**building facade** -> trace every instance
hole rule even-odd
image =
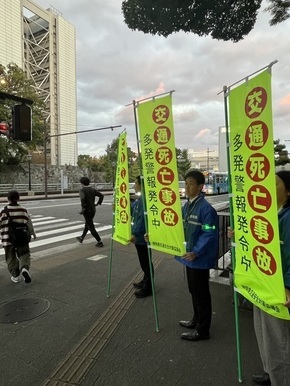
[[[188,149],[188,159],[189,159],[191,163],[191,167],[194,168],[198,169],[202,171],[210,172],[219,170],[218,168],[219,158],[217,153],[216,150],[212,150],[208,147],[207,149],[196,151],[192,149]]]
[[[5,66],[12,62],[24,70],[28,77],[33,80],[35,90],[45,103],[44,119],[46,123],[48,138],[47,150],[49,154],[50,164],[55,165],[76,165],[78,156],[77,145],[77,110],[76,87],[76,36],[75,27],[63,17],[56,9],[52,8],[46,10],[40,7],[34,2],[30,0],[1,0],[0,5],[1,23],[0,46],[0,63]]]
[[[226,127],[220,126],[219,129],[219,171],[224,172],[228,171],[227,156],[227,144],[226,131]]]

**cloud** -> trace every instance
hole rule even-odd
[[[222,90],[224,85],[229,86],[277,59],[278,63],[272,68],[272,83],[273,115],[276,138],[286,139],[289,131],[290,53],[287,44],[290,31],[290,20],[273,27],[268,26],[269,14],[261,11],[268,3],[263,1],[255,28],[240,42],[236,43],[219,41],[182,32],[171,35],[167,38],[149,35],[136,31],[132,31],[124,24],[120,0],[101,1],[77,0],[34,0],[41,6],[48,7],[51,3],[61,14],[76,27],[77,51],[78,131],[90,127],[97,127],[121,124],[122,129],[108,132],[104,131],[79,135],[79,154],[100,155],[122,130],[126,127],[129,146],[136,150],[136,135],[132,101],[141,99],[172,90],[175,134],[176,147],[183,149],[193,148],[195,150],[218,149],[218,127],[224,125],[224,100]]]

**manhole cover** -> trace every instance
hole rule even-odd
[[[50,306],[50,302],[48,300],[40,298],[27,298],[25,299],[20,299],[6,303],[0,306],[0,323],[9,323],[11,324],[28,320],[33,319],[39,316],[48,310]]]

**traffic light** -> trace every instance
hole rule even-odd
[[[9,137],[9,126],[5,121],[1,121],[3,122],[0,122],[0,134],[4,135],[8,137]]]
[[[13,130],[13,140],[27,142],[32,140],[32,135],[31,112],[31,108],[25,104],[17,104],[19,105],[14,105],[13,110],[12,128]]]

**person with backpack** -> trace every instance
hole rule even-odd
[[[5,253],[5,258],[8,270],[12,276],[11,275],[11,280],[13,283],[17,283],[21,282],[21,275],[24,279],[25,283],[31,283],[31,276],[29,270],[31,261],[29,244],[32,235],[36,239],[36,236],[31,219],[26,208],[18,204],[20,198],[18,192],[15,190],[9,192],[7,196],[8,200],[8,205],[1,210],[0,215],[1,240]]]

